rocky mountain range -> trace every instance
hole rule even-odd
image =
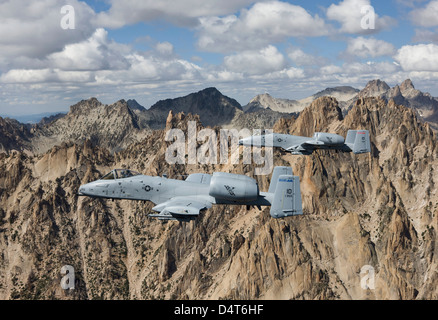
[[[391,88],[384,81],[378,80],[370,81],[363,90],[359,90],[348,86],[328,88],[304,99],[298,100],[279,99],[266,94],[258,95],[243,107],[235,100],[224,95],[215,88],[209,88],[181,97],[159,101],[147,109],[132,99],[118,101],[108,106],[93,98],[83,100],[72,106],[67,114],[59,114],[44,118],[38,125],[22,124],[12,119],[3,119],[0,128],[4,133],[0,135],[0,151],[17,150],[33,153],[42,153],[54,146],[69,141],[76,142],[90,140],[92,144],[107,148],[112,152],[121,151],[132,143],[140,141],[154,130],[163,129],[170,109],[175,113],[196,114],[200,116],[200,120],[205,126],[241,129],[272,128],[276,122],[285,117],[296,116],[318,98],[326,96],[335,98],[345,116],[358,99],[366,97],[379,97],[388,102],[392,99],[398,104],[414,109],[418,116],[428,122],[436,133],[438,129],[438,100],[429,94],[417,90],[408,78],[401,84]]]
[[[403,105],[407,106],[415,110],[421,118],[430,123],[434,130],[438,130],[438,99],[433,97],[428,93],[424,93],[419,90],[415,89],[414,85],[410,79],[406,79],[400,86],[396,85],[395,87],[390,89],[384,93],[379,96],[383,98],[388,101],[392,99],[397,103]]]
[[[163,129],[168,115],[171,110],[175,113],[198,114],[202,123],[211,127],[218,126],[238,128],[257,128],[272,127],[277,120],[284,116],[283,113],[261,109],[245,112],[237,101],[221,94],[216,88],[208,88],[183,97],[159,101],[148,109],[144,108],[134,100],[121,100],[109,105],[103,104],[95,98],[83,100],[72,106],[67,114],[59,114],[50,118],[45,118],[37,125],[22,124],[12,119],[2,119],[0,130],[4,130],[4,134],[0,135],[0,151],[17,150],[33,153],[43,153],[51,148],[64,142],[83,142],[87,139],[94,145],[106,148],[113,152],[121,151],[134,142],[138,142],[150,134],[152,130]]]
[[[8,119],[0,119],[0,139],[4,152],[0,153],[0,299],[438,299],[437,231],[438,227],[438,153],[437,138],[429,123],[423,120],[414,105],[406,106],[384,96],[391,88],[372,98],[382,85],[370,83],[369,90],[356,100],[346,114],[336,98],[324,96],[317,98],[296,115],[260,108],[246,112],[230,99],[223,98],[212,88],[206,100],[221,103],[218,107],[228,120],[215,131],[237,120],[258,126],[262,112],[279,116],[268,119],[276,132],[310,136],[317,130],[345,135],[348,129],[366,129],[370,131],[372,150],[371,154],[357,155],[319,150],[310,156],[294,156],[274,150],[274,165],[291,166],[301,182],[304,215],[280,220],[271,219],[268,208],[262,210],[240,206],[215,206],[190,223],[163,222],[147,218],[153,204],[127,200],[115,201],[77,197],[78,185],[97,179],[113,168],[128,168],[150,175],[166,174],[173,179],[192,173],[221,171],[245,174],[256,178],[262,191],[267,191],[271,176],[254,176],[254,166],[246,164],[170,165],[165,161],[165,150],[170,143],[164,140],[166,131],[172,128],[187,130],[188,121],[196,121],[198,131],[205,126],[202,116],[183,108],[184,98],[196,104],[198,112],[202,113],[202,100],[195,94],[176,100],[165,100],[146,111],[122,100],[107,106],[92,98],[72,106],[68,114],[47,124],[29,127]],[[61,286],[61,267],[71,265],[75,274],[75,290],[64,290]],[[406,100],[420,101],[421,95],[405,83],[398,88]],[[370,275],[371,269],[374,282],[372,287],[363,287],[363,278]],[[181,107],[175,111],[171,107],[173,102]]]
[[[111,105],[104,105],[95,98],[92,98],[87,100],[83,100],[72,106],[68,114],[46,125],[38,126],[33,130],[32,145],[32,150],[37,153],[45,152],[55,145],[59,145],[63,142],[75,141],[76,142],[88,140],[94,145],[98,145],[107,148],[112,151],[120,151],[132,143],[146,136],[149,129],[140,127],[140,120],[136,113],[130,108],[125,100],[121,100]]]
[[[268,109],[285,113],[298,113],[318,98],[324,96],[336,98],[345,116],[358,99],[366,97],[378,97],[388,101],[393,100],[397,103],[414,109],[420,117],[429,123],[436,132],[438,131],[438,99],[432,96],[428,93],[424,93],[416,89],[410,79],[407,79],[400,84],[392,88],[384,81],[378,79],[370,81],[362,90],[347,86],[328,88],[309,97],[299,100],[292,100],[275,98],[267,94],[258,95],[251,100],[249,104],[243,107],[244,110],[264,109]]]
[[[325,96],[336,98],[342,110],[346,110],[351,106],[360,91],[360,90],[347,86],[340,86],[338,87],[328,88],[306,98],[299,100],[295,100],[276,98],[273,97],[267,93],[258,95],[250,101],[247,105],[242,108],[245,110],[253,110],[257,108],[269,109],[275,111],[285,113],[298,113],[300,112],[318,98]]]

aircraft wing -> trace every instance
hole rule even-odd
[[[301,146],[305,146],[304,147],[308,146],[317,147],[323,145],[325,145],[325,143],[321,141],[315,140],[310,140],[308,141],[307,141],[301,144]]]
[[[286,151],[290,152],[294,155],[311,155],[316,148],[322,144],[313,144],[313,141],[309,141],[300,144],[294,145],[285,149]]]
[[[286,149],[286,151],[291,152],[291,154],[296,155],[311,155],[315,150],[320,149],[337,149],[342,150],[343,146],[344,145],[330,145],[322,141],[314,140],[309,140],[293,146],[292,146]]]
[[[206,199],[202,199],[198,197],[175,197],[152,208],[155,211],[160,213],[156,214],[149,214],[149,217],[157,218],[160,220],[168,220],[189,221],[195,219],[199,214],[201,210],[210,208],[212,207],[212,203]]]

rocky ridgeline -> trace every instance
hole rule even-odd
[[[163,156],[169,143],[164,141],[165,130],[155,130],[145,139],[131,144],[120,152],[113,154],[87,140],[83,143],[64,143],[40,155],[28,155],[17,151],[0,157],[0,298],[9,299],[159,299],[438,299],[437,261],[438,197],[436,190],[438,161],[436,137],[428,124],[419,120],[414,110],[377,98],[360,98],[344,118],[336,99],[324,97],[316,100],[297,117],[282,119],[275,124],[276,131],[310,136],[315,131],[337,132],[344,135],[348,129],[368,129],[371,133],[372,153],[363,155],[319,151],[310,156],[294,156],[274,151],[274,165],[290,165],[300,178],[305,215],[281,220],[271,219],[268,207],[261,211],[243,206],[216,206],[189,223],[169,222],[165,223],[147,218],[153,204],[127,200],[115,201],[77,197],[78,185],[94,180],[114,167],[127,167],[148,174],[167,174],[174,179],[193,172],[225,171],[253,175],[252,166],[243,164],[191,165],[169,165]],[[198,130],[203,128],[198,116],[170,113],[167,118],[166,129],[175,128],[186,130],[188,121],[197,121]],[[63,290],[60,285],[62,275],[59,270],[66,264],[74,267],[76,279],[74,290]],[[375,288],[366,290],[361,287],[361,269],[369,265],[375,272]],[[270,176],[258,176],[260,190],[267,191]]]
[[[114,152],[122,150],[130,144],[148,135],[147,128],[140,128],[138,116],[129,107],[125,100],[121,100],[111,105],[104,105],[94,98],[80,102],[70,107],[70,112],[65,116],[52,122],[48,125],[40,127],[35,133],[32,139],[34,152],[39,153],[44,152],[49,149],[54,145],[58,145],[63,142],[81,142],[88,140],[94,145],[106,148]]]
[[[31,146],[31,142],[30,142],[32,134],[30,129],[26,126],[22,124],[15,120],[6,118],[6,119],[0,117],[0,153],[6,153],[12,150],[22,151],[26,150],[30,150]]]
[[[159,101],[148,109],[140,105],[134,100],[121,100],[109,105],[103,104],[95,98],[81,101],[71,107],[67,115],[60,114],[46,119],[35,125],[26,125],[10,119],[0,119],[0,152],[7,153],[13,150],[23,151],[29,154],[41,154],[64,142],[80,143],[89,140],[93,145],[109,149],[113,153],[123,150],[130,145],[143,140],[155,130],[163,130],[169,112],[198,115],[203,125],[210,127],[219,127],[239,130],[243,128],[254,129],[271,128],[282,119],[289,119],[295,117],[315,101],[324,97],[335,99],[344,117],[359,99],[369,97],[381,98],[388,103],[392,100],[397,104],[413,109],[419,118],[428,122],[433,130],[438,130],[438,100],[428,94],[415,89],[412,83],[409,79],[391,89],[383,80],[371,80],[364,89],[360,91],[351,87],[338,87],[326,89],[300,101],[274,98],[268,94],[257,95],[248,105],[243,107],[235,100],[224,95],[215,88],[209,88],[181,97]]]
[[[264,109],[280,111],[284,113],[298,113],[302,111],[314,101],[319,98],[324,96],[336,99],[344,115],[350,110],[359,99],[364,98],[380,98],[388,102],[392,100],[397,104],[405,106],[415,110],[418,116],[429,123],[434,130],[438,131],[438,99],[433,97],[429,94],[416,89],[410,79],[407,79],[400,84],[391,88],[387,83],[381,80],[377,79],[368,82],[366,86],[361,90],[355,89],[351,87],[340,87],[328,88],[300,101],[275,98],[267,94],[259,95],[252,99],[248,105],[244,106],[244,110],[249,110],[254,111],[258,109]]]

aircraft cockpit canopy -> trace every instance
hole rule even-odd
[[[115,169],[110,172],[102,177],[100,180],[110,180],[127,178],[139,175],[141,174],[137,172],[127,169]]]

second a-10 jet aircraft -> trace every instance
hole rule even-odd
[[[352,152],[355,154],[369,153],[371,151],[370,144],[369,130],[349,130],[345,139],[341,136],[336,134],[319,132],[314,133],[313,137],[306,137],[283,134],[273,133],[265,135],[257,135],[244,138],[239,141],[239,145],[262,147],[278,147],[294,155],[311,155],[316,149],[331,150],[339,150],[345,152]]]

